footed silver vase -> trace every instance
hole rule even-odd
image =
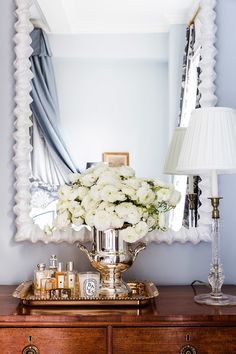
[[[87,254],[92,266],[100,272],[101,278],[99,296],[109,298],[124,298],[130,295],[131,291],[127,285],[122,279],[121,273],[128,269],[132,265],[138,254],[142,250],[146,247],[146,244],[141,242],[137,244],[134,248],[128,243],[120,238],[119,235],[120,230],[116,229],[110,229],[103,231],[99,231],[93,227],[92,232],[93,240],[91,252],[83,245],[79,243],[79,248]]]

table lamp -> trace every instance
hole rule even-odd
[[[208,277],[209,284],[211,285],[212,291],[207,294],[201,294],[194,297],[194,300],[198,303],[210,305],[232,305],[236,304],[236,296],[224,294],[221,290],[224,280],[223,268],[220,259],[219,243],[220,239],[219,226],[219,204],[220,198],[218,194],[218,182],[217,178],[218,174],[236,173],[236,110],[224,107],[205,107],[203,108],[195,109],[192,113],[189,125],[186,131],[177,166],[177,170],[190,175],[207,175],[211,176],[211,194],[210,198],[212,207],[212,261]]]
[[[177,127],[174,131],[172,137],[168,150],[163,170],[164,174],[175,175],[186,175],[176,169],[185,134],[187,127]],[[189,226],[191,227],[195,226],[195,214],[194,216],[195,208],[195,196],[193,188],[193,177],[191,174],[188,178],[188,188],[189,210]],[[184,209],[185,199],[177,207]],[[181,189],[182,195],[185,195],[186,191]],[[184,188],[186,188],[186,181],[183,182]]]

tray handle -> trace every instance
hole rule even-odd
[[[26,297],[28,294],[29,290],[32,285],[32,281],[23,281],[14,291],[12,295],[13,297],[22,299],[26,298]]]

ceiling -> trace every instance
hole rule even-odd
[[[185,24],[189,22],[198,8],[200,0],[34,0],[34,4],[31,9],[31,17],[43,21],[46,25],[47,31],[54,33],[151,33],[168,32],[171,24]]]

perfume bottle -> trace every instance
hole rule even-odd
[[[49,262],[49,275],[53,278],[55,278],[55,274],[57,270],[57,256],[55,255],[51,255]]]
[[[50,299],[51,290],[56,288],[56,278],[51,278],[50,275],[45,278],[41,279],[41,297],[48,299]]]
[[[64,288],[65,286],[65,273],[66,272],[62,271],[62,262],[58,262],[57,270],[55,274],[56,276],[56,287],[59,288]]]
[[[41,263],[37,265],[37,269],[34,272],[34,293],[36,296],[40,296],[41,294],[41,280],[47,277],[48,273],[48,270],[46,270],[46,265],[45,263]]]
[[[65,288],[67,288],[71,289],[71,296],[75,296],[76,277],[76,273],[73,268],[74,268],[73,263],[72,261],[66,263],[65,283]]]

